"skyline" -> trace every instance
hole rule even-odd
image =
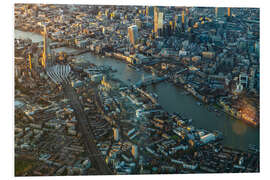
[[[122,131],[133,134],[129,131],[123,130],[129,126],[118,124],[117,116],[121,119],[131,118],[132,124],[136,124],[134,137],[128,135],[128,139],[134,138],[141,133],[139,127],[145,123],[145,129],[155,125],[155,131],[159,132],[162,138],[175,140],[180,144],[179,148],[193,147],[200,148],[200,144],[196,139],[197,133],[202,142],[207,143],[221,138],[226,140],[227,134],[222,130],[212,132],[193,125],[186,113],[172,113],[169,106],[165,102],[161,93],[154,88],[168,82],[184,89],[188,92],[182,92],[176,88],[174,91],[179,91],[183,95],[197,98],[196,103],[199,109],[206,109],[212,114],[216,114],[216,118],[227,117],[229,113],[236,118],[254,125],[259,127],[259,84],[260,80],[259,61],[259,48],[257,25],[258,20],[251,15],[257,13],[256,8],[247,9],[247,13],[241,13],[246,10],[232,8],[221,15],[217,12],[213,15],[208,15],[217,10],[210,8],[180,8],[179,18],[181,25],[177,25],[174,14],[175,8],[171,7],[165,7],[162,13],[154,13],[154,18],[150,18],[154,26],[152,33],[148,33],[152,26],[148,18],[144,19],[145,9],[141,7],[134,11],[130,6],[126,11],[132,11],[136,17],[134,23],[129,23],[133,18],[120,13],[125,10],[115,6],[108,12],[100,6],[94,22],[88,22],[90,29],[83,23],[77,27],[72,25],[70,30],[62,34],[52,28],[53,23],[49,23],[50,44],[54,45],[51,55],[46,55],[48,50],[44,50],[42,64],[44,68],[44,59],[51,58],[51,73],[56,75],[50,75],[49,67],[45,69],[50,78],[46,81],[60,82],[60,86],[51,85],[57,93],[63,90],[66,94],[71,93],[68,97],[74,96],[75,100],[70,102],[82,103],[101,101],[100,104],[96,104],[97,108],[104,107],[99,110],[112,127],[120,129],[121,138],[125,139]],[[29,75],[23,73],[23,68],[18,64],[15,72],[19,82],[31,80],[29,84],[21,84],[26,88],[35,88],[34,81],[44,82],[45,75],[35,73],[43,71],[38,67],[40,56],[34,53],[40,50],[32,41],[16,39],[15,44],[18,50],[23,44],[28,46],[28,51],[26,69],[30,68]],[[38,26],[33,26],[19,25],[23,20],[15,13],[17,30],[15,34],[24,31],[33,31],[38,32]],[[181,163],[185,170],[199,167],[209,172],[214,171],[196,163],[184,165],[186,162],[171,160],[174,164]],[[157,152],[167,156],[175,150],[164,150],[157,145],[158,149],[148,147],[144,149],[155,156]],[[236,133],[251,133],[251,127],[241,123],[231,129]],[[74,22],[68,16],[73,11],[66,11],[64,17],[60,10],[60,16],[53,17],[61,23]],[[66,74],[58,70],[71,66],[72,75],[67,75],[71,80],[60,81],[56,79]],[[121,70],[124,66],[142,78],[129,78],[128,72],[121,74],[128,77],[119,79]],[[106,63],[103,65],[86,62],[90,54],[105,60],[96,60]],[[132,156],[138,159],[137,148],[143,155],[144,148],[131,145]],[[97,87],[92,89],[88,100],[83,92],[88,87],[87,83]],[[178,173],[182,171],[167,169],[153,169],[147,173],[154,172],[160,173],[170,171]],[[111,64],[109,59],[113,56],[123,62],[118,67]],[[85,21],[84,13],[78,13],[75,17],[76,21]],[[241,15],[245,22],[238,27],[233,25]],[[180,135],[180,141],[165,133],[171,131]],[[80,35],[70,42],[68,35],[76,32]],[[113,137],[115,141],[119,141],[118,130],[113,129]],[[239,32],[248,30],[247,34],[241,33],[242,39],[234,35],[234,31]],[[134,106],[119,99],[120,95],[130,100]],[[223,148],[222,143],[214,143],[210,147],[214,146],[216,149]],[[74,7],[77,12],[88,10],[82,6]],[[108,25],[107,20],[114,22],[116,28],[111,29]],[[135,109],[136,115],[134,120],[129,108]],[[97,31],[95,23],[101,25],[101,32]],[[117,20],[120,16],[124,23],[117,24]],[[109,99],[110,95],[114,102],[107,106]],[[56,8],[63,7],[68,9],[70,7],[63,5],[56,5]],[[117,169],[114,161],[109,160],[113,167]],[[77,101],[74,93],[78,93],[79,102]],[[232,46],[227,50],[221,50],[226,46]],[[127,173],[135,171],[130,164],[131,171],[126,171]],[[203,32],[210,26],[208,34]],[[200,121],[192,118],[196,125]],[[162,18],[155,23],[155,17]],[[56,51],[57,47],[62,47],[61,51]],[[20,92],[16,90],[15,94],[20,96]],[[39,8],[48,8],[45,4]],[[217,105],[208,107],[208,103]],[[257,147],[248,145],[248,149]],[[24,60],[17,57],[17,62]],[[26,104],[20,99],[18,103]],[[240,156],[239,165],[243,163]],[[148,85],[155,82],[159,85]],[[147,119],[149,119],[152,125],[148,124]],[[235,45],[234,41],[238,42],[235,50]],[[229,68],[234,68],[231,74]],[[109,117],[113,115],[113,119],[108,120]],[[85,75],[81,74],[81,67]],[[93,73],[89,71],[98,71],[98,73]],[[76,109],[77,104],[71,106]],[[179,122],[172,118],[179,118]],[[249,16],[253,19],[244,19]],[[46,39],[43,45],[47,46]],[[74,134],[71,128],[69,133]],[[78,65],[80,61],[85,64]],[[140,136],[140,141],[145,138]],[[114,30],[117,34],[111,34]],[[24,51],[18,51],[18,55]],[[91,67],[85,69],[85,65]],[[136,144],[141,143],[130,141]],[[40,13],[34,15],[38,17]],[[183,16],[187,17],[187,22]],[[37,51],[32,48],[37,47]],[[90,107],[84,105],[86,109]],[[179,130],[174,130],[177,126]],[[188,140],[186,145],[186,135]],[[31,13],[36,12],[28,10]],[[238,65],[242,67],[237,69]],[[46,90],[47,93],[52,90]],[[80,116],[75,114],[76,118]],[[230,150],[226,150],[228,154]]]

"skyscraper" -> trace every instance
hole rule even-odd
[[[43,43],[43,52],[42,65],[45,69],[46,65],[47,53],[47,34],[46,25],[44,25],[44,29],[43,40],[44,38]]]
[[[51,51],[48,38],[47,32],[46,25],[42,25],[44,26],[43,43],[44,43],[43,46],[43,52],[42,65],[44,68],[49,65],[50,67],[52,64],[52,60]]]
[[[156,7],[154,7],[154,33],[157,33],[158,31],[158,8]]]
[[[182,28],[184,26],[187,21],[187,17],[186,19],[184,10],[182,10],[181,14],[175,15],[174,20],[174,31],[177,27]]]
[[[145,12],[147,16],[149,16],[153,17],[154,15],[154,8],[151,6],[147,6]]]
[[[154,10],[154,32],[156,35],[157,36],[158,36],[158,32],[162,31],[163,27],[163,23],[164,13],[160,11],[158,7],[155,7]]]
[[[138,40],[138,29],[137,25],[133,25],[129,27],[128,28],[128,32],[129,40],[131,44],[135,45],[137,40]]]
[[[163,16],[164,16],[163,12],[159,12],[158,15],[158,29],[162,29],[163,27]]]

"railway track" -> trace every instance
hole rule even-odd
[[[101,154],[101,153],[97,148],[95,142],[95,138],[92,132],[93,132],[87,121],[87,117],[80,102],[76,92],[75,91],[73,87],[69,84],[63,84],[63,90],[67,98],[69,98],[72,106],[74,109],[75,115],[78,121],[79,127],[79,129],[82,135],[84,142],[87,153],[88,151],[89,158],[93,163],[100,175],[111,175],[113,174],[111,170],[106,163],[104,158]]]

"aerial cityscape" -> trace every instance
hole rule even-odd
[[[14,4],[14,80],[15,84],[14,115],[14,146],[15,176],[51,176],[96,175],[161,174],[226,173],[260,173],[260,10],[260,8],[151,6],[90,5],[54,4]]]

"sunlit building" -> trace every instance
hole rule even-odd
[[[145,12],[147,16],[149,16],[153,17],[154,15],[154,9],[151,5],[150,7],[148,6],[147,5]]]
[[[161,34],[158,32],[162,32],[163,28],[163,25],[164,13],[160,11],[161,10],[157,7],[155,7],[154,10],[154,32],[156,35],[157,36]]]
[[[129,27],[128,28],[128,34],[129,40],[131,44],[135,45],[137,40],[138,40],[138,29],[137,25],[133,25]]]

